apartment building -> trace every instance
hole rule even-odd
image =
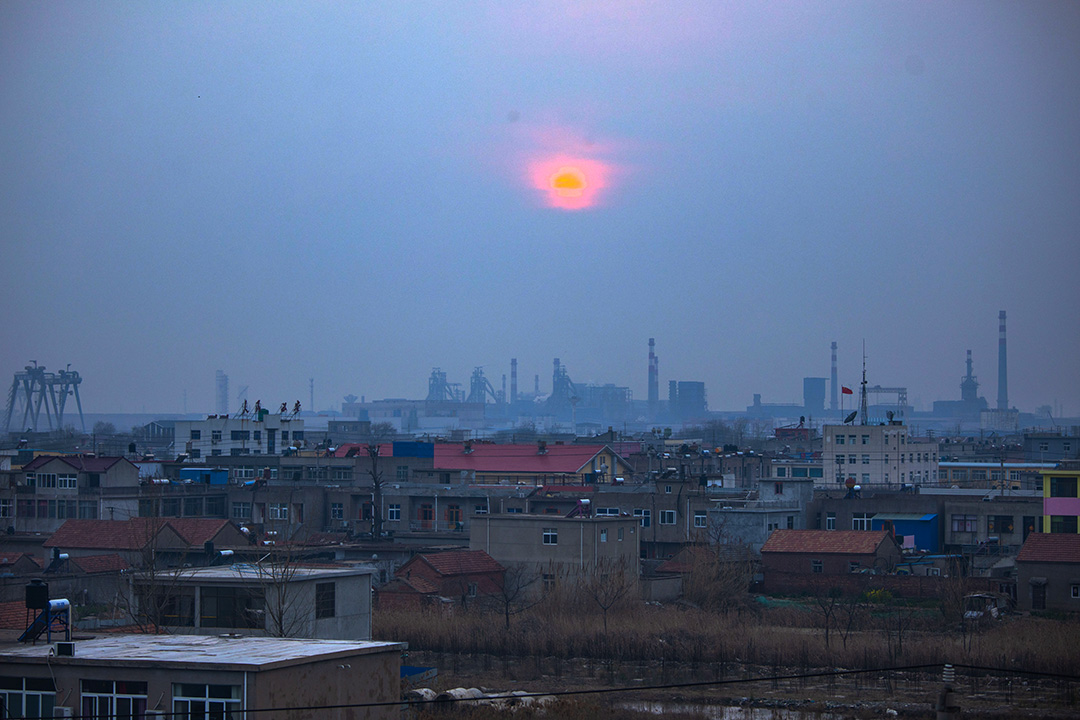
[[[825,425],[822,430],[823,438],[822,467],[824,476],[821,485],[834,487],[857,484],[863,487],[874,485],[912,486],[938,484],[938,446],[936,442],[910,437],[908,428],[897,420],[887,424],[875,425]]]

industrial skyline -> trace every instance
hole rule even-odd
[[[617,383],[645,401],[652,390],[644,346],[655,337],[660,400],[670,379],[704,382],[710,409],[744,409],[756,392],[777,403],[801,400],[803,377],[830,378],[829,344],[836,341],[839,383],[858,382],[865,340],[870,382],[906,387],[916,408],[958,397],[968,349],[990,405],[998,407],[993,314],[1005,309],[1009,319],[1007,402],[1026,411],[1045,405],[1080,413],[1079,243],[1080,113],[1080,5],[1065,3],[858,6],[796,2],[767,10],[692,0],[677,4],[553,2],[535,9],[488,2],[448,7],[236,3],[165,6],[111,2],[46,4],[17,1],[0,4],[0,103],[5,282],[0,287],[8,338],[0,346],[0,377],[9,378],[34,361],[55,372],[70,363],[85,379],[79,391],[86,412],[213,410],[216,370],[229,375],[228,396],[334,407],[346,395],[422,398],[432,367],[465,384],[478,366],[497,388],[516,357],[523,389],[558,356],[577,383]]]

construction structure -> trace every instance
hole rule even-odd
[[[830,389],[830,411],[834,413],[839,412],[839,407],[838,396],[839,392],[837,362],[837,344],[834,340],[831,344],[831,366]]]
[[[78,372],[70,370],[70,364],[63,370],[56,373],[46,372],[46,367],[32,360],[32,365],[25,366],[24,370],[15,373],[13,382],[9,392],[3,427],[4,431],[34,432],[58,430],[62,428],[67,397],[74,396],[78,410],[81,429],[85,433],[85,424],[79,391],[82,379]],[[19,425],[12,429],[11,422],[17,407],[21,410],[22,419]],[[41,426],[41,413],[43,406],[47,428]]]
[[[655,338],[649,338],[648,375],[648,411],[650,419],[656,418],[659,410],[659,391],[658,368],[658,357],[655,353]]]

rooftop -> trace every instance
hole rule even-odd
[[[763,546],[761,552],[836,554],[873,554],[888,536],[887,530],[870,531],[788,530],[779,528],[773,532]]]
[[[1045,562],[1068,563],[1080,563],[1080,535],[1073,533],[1033,533],[1028,536],[1016,558],[1017,562]]]
[[[34,645],[10,644],[0,649],[0,661],[9,660],[58,664],[71,663],[106,666],[157,666],[194,665],[222,670],[262,670],[310,661],[402,650],[407,647],[405,643],[308,639],[291,639],[236,636],[156,635],[112,635],[77,641],[77,652],[74,658],[49,657],[54,650],[49,643]]]

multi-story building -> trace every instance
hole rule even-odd
[[[273,414],[263,408],[256,411],[234,415],[210,415],[205,420],[191,421],[176,421],[174,429],[175,447],[178,453],[185,453],[190,460],[206,462],[207,458],[222,456],[255,455],[276,455],[288,451],[290,447],[302,447],[305,439],[303,419],[284,414]]]
[[[1049,533],[1080,533],[1080,474],[1080,463],[1074,463],[1067,467],[1042,471],[1043,487],[1043,508],[1042,531]]]
[[[823,485],[833,487],[858,484],[864,488],[873,485],[896,486],[936,485],[938,481],[938,447],[936,442],[913,438],[906,427],[899,420],[879,425],[824,425],[823,430]]]
[[[121,488],[136,488],[139,484],[139,471],[135,465],[123,457],[98,457],[91,455],[75,455],[53,456],[39,455],[13,474],[14,486],[0,490],[0,523],[6,523],[14,532],[51,533],[68,519],[87,519],[108,518],[116,513],[117,506],[110,500],[111,494]],[[134,512],[134,503],[122,506],[120,517],[127,517]]]

